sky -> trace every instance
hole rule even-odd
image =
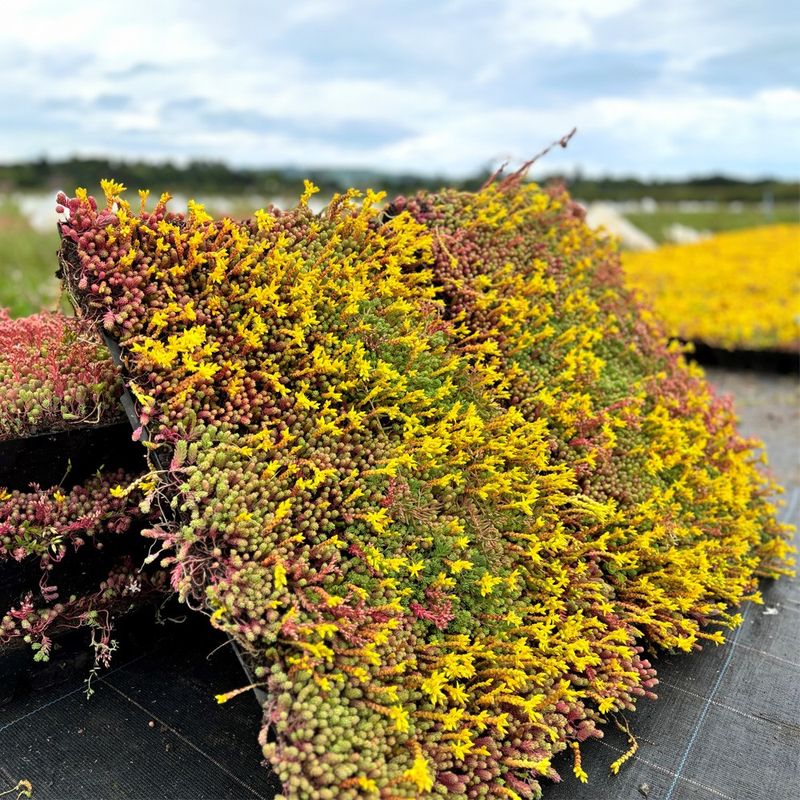
[[[359,0],[171,0],[93,3],[15,0],[0,9],[0,162],[79,155],[184,162],[194,159],[223,161],[234,165],[357,168],[462,176],[503,161],[522,162],[576,126],[579,131],[567,150],[551,153],[542,167],[550,171],[581,169],[584,173],[666,178],[721,173],[742,177],[800,176],[800,3],[778,0],[661,0],[404,0],[395,3]]]

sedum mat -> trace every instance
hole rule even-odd
[[[261,714],[250,696],[238,697],[221,707],[212,700],[220,679],[241,682],[238,662],[226,646],[209,655],[221,642],[202,620],[192,627],[145,628],[126,653],[124,648],[89,702],[83,697],[82,673],[59,681],[58,669],[39,677],[38,690],[0,705],[0,792],[24,778],[32,783],[36,800],[94,800],[101,797],[122,800],[215,800],[219,798],[272,798],[278,789],[274,777],[260,766],[260,752],[255,740]],[[566,800],[636,800],[645,796],[657,800],[763,800],[800,795],[800,726],[795,712],[800,705],[796,641],[800,632],[800,584],[796,578],[765,586],[765,606],[749,606],[744,623],[725,646],[694,655],[658,659],[660,701],[642,704],[628,720],[640,747],[615,778],[607,772],[610,764],[629,748],[626,736],[610,725],[603,740],[585,746],[583,763],[592,780],[581,786],[564,764],[562,784],[547,786],[545,797]],[[709,376],[723,391],[734,391],[744,433],[763,438],[779,480],[787,487],[783,521],[800,522],[800,471],[798,467],[798,408],[796,379],[715,372]]]

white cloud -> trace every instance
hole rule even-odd
[[[0,66],[7,78],[0,86],[0,102],[10,119],[0,130],[0,160],[79,153],[158,158],[218,158],[241,164],[324,164],[465,173],[507,156],[523,160],[577,124],[580,132],[568,151],[551,154],[545,167],[580,165],[596,171],[672,174],[710,170],[795,173],[799,91],[789,72],[754,61],[742,79],[704,72],[715,60],[767,54],[786,28],[766,8],[754,11],[750,5],[676,1],[658,6],[639,0],[507,0],[493,4],[468,0],[429,5],[413,1],[391,12],[351,0],[313,0],[286,8],[253,0],[229,0],[228,7],[204,2],[139,0],[134,8],[99,3],[88,13],[46,0],[35,4],[17,2],[6,7],[0,35]]]
[[[595,21],[611,18],[638,7],[643,0],[506,0],[496,5],[500,10],[497,19],[497,27],[500,40],[506,43],[516,51],[523,50],[527,52],[531,47],[579,47],[595,44]]]

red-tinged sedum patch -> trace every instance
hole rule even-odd
[[[50,312],[44,312],[20,319],[11,319],[6,310],[0,308],[0,384],[2,391],[0,402],[0,440],[25,437],[44,432],[65,429],[79,425],[111,421],[121,416],[119,401],[121,387],[117,371],[93,326],[85,321]]]
[[[104,470],[71,488],[30,486],[13,492],[0,484],[0,565],[3,606],[0,610],[0,651],[21,639],[34,650],[36,661],[48,659],[54,633],[77,627],[91,627],[98,664],[106,663],[111,653],[111,628],[115,617],[164,593],[165,574],[153,568],[145,572],[127,554],[100,568],[108,559],[90,557],[78,570],[73,564],[90,550],[96,554],[117,537],[124,535],[134,523],[141,525],[143,514],[136,504],[142,498],[135,485],[139,476],[120,471]],[[40,433],[114,421],[121,417],[119,375],[91,322],[46,312],[14,321],[0,309],[0,451],[6,439],[22,439]],[[26,473],[34,476],[42,454],[32,444]],[[95,577],[87,588],[86,573]],[[19,482],[19,475],[8,475]]]

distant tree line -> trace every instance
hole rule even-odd
[[[777,203],[798,203],[800,199],[800,185],[796,182],[768,179],[749,181],[740,180],[721,175],[714,175],[683,180],[643,181],[636,178],[607,178],[591,179],[579,177],[564,178],[574,196],[587,201],[604,200],[636,200],[651,198],[659,202],[704,201],[756,203],[766,200]]]
[[[326,193],[342,191],[351,186],[383,188],[391,195],[410,193],[420,189],[435,190],[443,186],[464,189],[477,189],[488,177],[488,170],[460,180],[438,176],[407,173],[392,174],[360,169],[238,168],[211,161],[194,161],[182,166],[168,162],[154,163],[96,158],[74,158],[67,160],[50,160],[44,158],[22,163],[0,165],[0,191],[73,189],[78,185],[97,191],[100,177],[112,176],[134,189],[147,187],[157,191],[163,188],[194,196],[251,193],[268,197],[299,193],[304,178],[309,178]],[[573,175],[553,175],[537,179],[541,184],[555,179],[565,182],[575,197],[588,201],[603,200],[634,200],[649,197],[661,202],[696,201],[742,202],[751,203],[767,199],[775,203],[798,202],[800,195],[798,183],[771,179],[744,181],[718,175],[675,181],[643,181],[636,178],[588,178],[577,173]]]
[[[66,189],[82,186],[92,189],[99,187],[99,178],[111,176],[121,181],[130,189],[147,188],[157,191],[163,189],[198,196],[213,194],[240,194],[251,193],[266,196],[297,194],[302,191],[304,179],[309,178],[325,193],[345,190],[353,186],[359,188],[381,188],[392,194],[408,193],[422,188],[436,189],[446,185],[466,189],[477,189],[488,175],[484,174],[458,181],[441,177],[407,174],[383,174],[369,170],[278,168],[236,168],[218,162],[194,161],[182,166],[171,163],[153,163],[95,158],[75,159],[61,161],[39,160],[14,164],[0,164],[0,191],[25,190]]]

